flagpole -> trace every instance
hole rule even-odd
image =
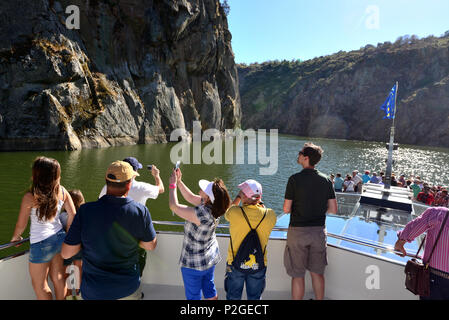
[[[397,108],[396,104],[397,100],[398,88],[398,82],[396,82],[395,97],[395,101],[393,119],[392,125],[390,133],[389,151],[388,154],[387,165],[385,179],[385,188],[389,189],[391,185],[391,180],[392,170],[393,158],[392,160],[393,155],[394,145],[395,122],[395,116]]]

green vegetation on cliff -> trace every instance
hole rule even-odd
[[[271,61],[238,66],[244,128],[278,128],[280,132],[305,136],[377,141],[385,141],[390,123],[382,120],[383,115],[379,108],[395,82],[399,81],[399,88],[397,125],[399,142],[426,145],[449,146],[449,46],[449,31],[441,37],[431,36],[423,39],[413,36],[400,37],[393,43],[389,42],[381,43],[376,46],[368,45],[357,50],[349,52],[341,51],[331,55],[319,57],[305,61]],[[423,124],[423,118],[437,125],[430,134],[427,125]]]

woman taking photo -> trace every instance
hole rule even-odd
[[[14,233],[11,242],[23,240],[21,236],[28,224],[28,220],[31,219],[30,232],[30,242],[29,269],[33,287],[38,300],[52,300],[52,292],[48,285],[47,278],[49,274],[54,286],[56,299],[61,300],[65,298],[66,292],[66,285],[64,279],[63,259],[60,254],[62,244],[66,234],[60,220],[60,214],[63,207],[68,212],[67,229],[71,226],[75,213],[75,207],[69,194],[60,184],[60,177],[61,171],[59,163],[54,159],[43,157],[39,157],[34,160],[32,171],[32,184],[30,190],[23,197]]]
[[[221,179],[215,179],[211,182],[204,180],[199,181],[200,190],[198,195],[194,194],[182,181],[182,174],[180,169],[175,169],[172,174],[169,181],[169,203],[170,209],[180,217],[186,220],[184,231],[184,237],[180,260],[181,269],[185,290],[187,300],[200,300],[202,292],[204,299],[213,300],[218,299],[217,293],[214,282],[214,274],[215,266],[221,259],[218,244],[215,233],[216,227],[220,218],[230,206],[230,198],[226,187]],[[186,201],[187,201],[195,207],[190,207],[178,203],[176,188],[179,188]]]

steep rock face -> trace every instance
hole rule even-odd
[[[237,73],[226,18],[218,0],[60,0],[17,0],[0,3],[0,138],[0,150],[60,149],[65,150],[142,143],[166,142],[172,130],[178,128],[191,130],[193,121],[200,120],[203,128],[232,129],[240,126],[241,115]],[[76,5],[80,11],[80,29],[68,29],[66,22],[72,12],[65,12],[69,5]]]
[[[424,145],[449,147],[449,36],[439,38],[431,37],[420,40],[415,39],[382,44],[377,47],[369,46],[357,51],[344,52],[303,62],[282,62],[258,64],[247,66],[238,66],[243,115],[242,122],[246,128],[278,128],[280,132],[294,135],[371,141],[388,141],[390,130],[391,120],[383,120],[384,113],[380,109],[395,82],[399,81],[398,108],[395,124],[396,128],[395,141],[404,144]]]

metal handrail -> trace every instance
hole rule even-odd
[[[402,253],[398,251],[394,250],[394,247],[388,246],[384,246],[377,244],[370,243],[366,241],[351,238],[327,232],[327,236],[339,240],[345,241],[364,246],[400,255],[402,255]],[[153,221],[154,224],[160,225],[179,226],[183,226],[186,222],[172,221]],[[284,232],[288,231],[288,227],[275,227],[271,231],[279,231]],[[409,257],[422,259],[422,257],[415,254],[407,253],[406,256]],[[216,228],[222,228],[229,229],[229,224],[219,224]]]
[[[2,250],[17,246],[27,242],[31,239],[30,238],[26,238],[19,241],[11,242],[4,244],[0,245],[0,250]]]

